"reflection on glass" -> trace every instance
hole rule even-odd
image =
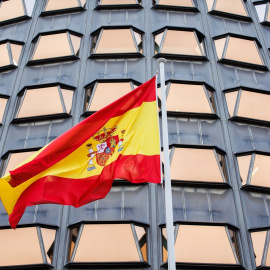
[[[211,107],[208,99],[205,92],[203,85],[178,84],[171,83],[167,99],[167,111],[181,112],[200,113],[212,113]]]
[[[61,33],[57,34],[40,36],[40,38],[36,45],[36,49],[33,56],[32,60],[36,60],[52,58],[70,56],[70,55],[74,55],[72,51],[70,46],[73,45],[75,55],[79,52],[80,37],[75,36],[71,35],[71,42],[73,43],[74,41],[74,45],[69,43],[69,40],[67,34],[69,33]]]
[[[164,5],[178,6],[185,7],[194,7],[194,5],[192,1],[193,0],[160,0],[155,2],[157,3],[155,4]]]
[[[52,264],[53,258],[53,253],[55,237],[55,230],[43,228],[40,228],[42,236],[44,246],[47,260],[48,263]]]
[[[98,3],[98,5],[122,5],[133,4],[137,4],[137,1],[135,0],[100,0]]]
[[[20,99],[21,105],[18,111],[17,118],[27,117],[31,117],[45,115],[49,115],[61,113],[70,113],[72,105],[73,93],[71,90],[61,89],[62,96],[61,95],[59,91],[59,86],[54,86],[52,87],[40,88],[27,90],[24,97]],[[62,98],[63,96],[63,104],[62,102]]]
[[[175,252],[176,262],[191,263],[232,264],[238,264],[237,260],[235,257],[233,247],[237,247],[235,239],[236,236],[234,232],[231,233],[226,227],[220,226],[213,226],[191,225],[179,225],[175,226],[178,228],[175,244]],[[167,248],[164,244],[167,244],[166,235],[163,228],[163,260],[167,260]],[[235,244],[234,246],[233,241]]]
[[[132,30],[130,29],[103,29],[101,32],[101,36],[96,48],[95,52],[96,54],[117,53],[136,53],[137,51],[136,45],[132,35]]]
[[[84,225],[81,237],[80,237],[74,259],[74,262],[130,262],[141,261],[140,257],[142,252],[137,249],[138,241],[142,240],[143,236],[142,232],[135,237],[134,232],[136,235],[136,229],[132,229],[132,224],[91,224],[87,225]],[[144,249],[144,245],[142,242],[142,249]]]
[[[258,267],[262,265],[262,259],[265,246],[265,243],[267,231],[261,231],[259,232],[252,232],[251,235],[253,246],[254,255],[256,262],[256,266]]]
[[[85,111],[96,111],[106,106],[119,98],[123,96],[132,90],[130,82],[105,83],[98,82],[95,86],[90,87],[86,90],[85,101]]]
[[[209,11],[214,10],[223,12],[228,13],[244,16],[248,16],[246,11],[242,0],[217,0],[214,9],[213,6],[214,0],[207,0],[208,9]]]
[[[35,153],[37,152],[35,151],[30,151],[28,152],[11,153],[10,156],[10,157],[8,161],[4,175],[8,174],[10,170],[12,170],[16,168],[18,166],[23,164],[26,160],[28,158]]]
[[[177,54],[183,55],[187,55],[202,56],[202,48],[197,40],[195,32],[184,31],[176,30],[167,30],[162,48],[161,49],[160,53]]]
[[[29,264],[38,264],[43,263],[40,245],[36,228],[32,227],[30,228],[18,228],[15,230],[10,229],[6,229],[0,230],[0,236],[1,240],[0,251],[1,257],[0,262],[0,266],[22,265]]]
[[[182,148],[175,148],[174,151],[171,163],[171,180],[191,181],[212,182],[224,182],[223,177],[219,163],[215,154],[214,150],[210,149],[204,149]],[[225,171],[224,161],[222,165]]]
[[[0,99],[0,124],[2,122],[4,113],[5,111],[6,106],[7,102],[7,99],[1,98]]]
[[[225,49],[225,54],[224,58],[230,60],[249,63],[259,65],[263,65],[259,52],[256,46],[256,42],[253,40],[249,40],[233,37],[229,37],[229,41],[226,49],[224,46],[223,51],[221,45],[225,45],[225,44],[224,40],[221,41],[215,40],[216,49],[217,49],[218,58],[221,59],[222,55]]]
[[[0,3],[0,22],[1,22],[16,18],[26,15],[24,11],[23,5],[23,1],[21,0],[13,0],[11,1],[4,1]]]
[[[77,0],[48,0],[47,7],[46,5],[45,11],[49,11],[65,9],[72,8],[80,7]]]
[[[255,5],[255,6],[257,13],[258,16],[260,21],[261,22],[265,21],[265,16],[267,4],[258,4],[260,5]]]

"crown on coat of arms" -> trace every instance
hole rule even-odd
[[[97,141],[101,143],[105,142],[109,137],[113,136],[113,135],[116,131],[117,130],[117,126],[116,126],[112,128],[106,128],[104,125],[103,129],[99,130],[92,138]]]

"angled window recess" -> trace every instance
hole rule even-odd
[[[106,82],[102,81],[104,82],[96,82],[89,85],[89,87],[86,87],[84,105],[84,112],[94,112],[104,107],[118,99],[126,94],[138,86],[138,85],[130,81]]]
[[[147,241],[146,228],[135,224],[132,223],[128,224],[83,224],[79,227],[76,227],[70,230],[69,260],[69,264],[73,266],[77,264],[79,265],[102,264],[118,264],[125,263],[126,266],[129,262],[132,265],[136,264],[143,265],[147,265]]]
[[[6,107],[8,99],[9,98],[3,97],[0,96],[0,124],[2,123],[4,114],[5,112]]]
[[[37,152],[33,150],[33,151],[15,152],[11,152],[7,155],[5,155],[6,157],[3,161],[2,172],[2,176],[7,175],[9,172],[10,171],[14,169],[23,163],[23,162],[36,153]]]
[[[34,39],[34,46],[32,55],[30,60],[28,63],[29,65],[36,64],[40,64],[56,62],[69,61],[78,59],[80,49],[81,35],[77,33],[69,31],[59,33],[48,33],[39,35],[38,37]]]
[[[155,47],[155,53],[157,58],[162,56],[168,58],[188,60],[207,60],[205,53],[203,42],[203,35],[196,30],[188,29],[171,29],[167,28],[160,31],[160,30],[154,33]]]
[[[137,8],[142,8],[141,3],[142,5],[142,1],[140,0],[97,0],[97,5],[96,9],[118,9],[125,8],[123,9],[130,8],[134,9]]]
[[[176,181],[186,182],[190,184],[195,183],[222,184],[227,183],[226,167],[224,154],[219,149],[211,148],[187,148],[176,146],[171,149],[170,160],[171,158],[171,178],[173,182]]]
[[[0,61],[0,71],[2,71],[14,69],[18,67],[18,65],[22,49],[23,45],[23,43],[12,41],[4,41],[0,43],[0,56],[1,54]]]
[[[239,171],[241,179],[242,185],[243,186],[247,188],[252,188],[264,190],[270,191],[270,181],[269,177],[270,169],[269,162],[270,164],[270,157],[268,153],[262,154],[264,153],[258,153],[254,152],[246,155],[237,156]]]
[[[53,260],[54,252],[54,244],[55,240],[56,230],[54,229],[43,228],[38,226],[39,227],[32,227],[16,228],[16,230],[10,229],[0,229],[1,244],[0,247],[1,258],[0,263],[0,267],[8,266],[12,268],[9,269],[18,269],[15,267],[26,265],[30,268],[35,265],[36,267],[40,267],[44,264],[52,264]]]
[[[198,10],[195,5],[193,0],[153,0],[153,8],[160,9],[168,9],[175,10],[198,11]]]
[[[71,113],[74,90],[73,89],[69,89],[65,86],[56,85],[54,86],[26,89],[20,93],[17,108],[16,106],[15,120],[38,120],[38,119],[42,120],[47,117],[51,118],[64,117],[68,117]]]
[[[0,25],[8,24],[17,22],[29,19],[31,17],[33,9],[35,4],[35,0],[4,0],[0,2]]]
[[[128,58],[133,58],[142,57],[143,50],[142,39],[142,32],[139,30],[131,28],[113,29],[107,29],[103,28],[93,33],[92,32],[91,58],[117,58],[121,57]]]
[[[229,269],[229,266],[236,265],[240,265],[239,250],[236,232],[225,225],[204,225],[194,224],[190,225],[184,224],[176,224],[174,233],[175,237],[175,255],[177,266],[184,266],[185,264],[197,266],[201,265],[202,267],[207,265],[208,267],[202,269],[211,269],[222,265],[223,267],[227,266],[228,268],[223,269]],[[166,228],[162,228],[163,263],[167,262],[167,239]]]
[[[262,3],[261,2],[257,4],[255,3],[254,2],[255,6],[259,20],[261,23],[269,26],[270,24],[270,16],[269,9],[270,3],[267,1],[266,1]]]
[[[268,227],[268,229],[252,231],[250,232],[253,246],[254,258],[256,262],[256,267],[260,268],[261,269],[267,269],[263,267],[267,267],[268,270],[270,266],[270,253],[269,242],[270,230]]]
[[[248,68],[253,68],[261,70],[268,70],[263,61],[260,52],[259,45],[255,39],[250,39],[247,37],[232,36],[228,35],[229,36],[225,36],[219,37],[214,39],[214,43],[215,43],[217,56],[220,63],[238,66],[242,66]]]
[[[226,99],[227,103],[228,111],[230,117],[235,120],[245,122],[257,122],[261,124],[270,124],[270,113],[269,109],[270,103],[270,92],[258,92],[246,89],[237,89],[233,91],[227,92],[225,94]]]
[[[251,19],[248,14],[245,5],[245,1],[243,0],[206,0],[208,8],[208,11],[213,14],[223,16],[230,17],[234,17],[237,19],[241,19],[251,21]]]
[[[43,15],[43,16],[52,14],[57,13],[74,12],[84,10],[86,2],[86,0],[46,0],[45,3],[44,9],[41,15]]]
[[[216,109],[213,90],[203,84],[189,84],[177,82],[168,82],[166,91],[167,99],[167,104],[166,102],[168,114],[175,115],[180,115],[178,114],[193,116],[191,115],[197,116],[203,114],[206,116],[212,116],[216,117]],[[160,88],[158,88],[158,92],[160,92]],[[159,96],[162,95],[158,93]]]

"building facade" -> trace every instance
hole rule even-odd
[[[64,0],[9,0],[0,2],[0,166],[1,176],[83,119],[154,76],[158,70],[157,59],[163,57],[167,59],[165,67],[175,237],[175,248],[177,269],[270,269],[270,165],[270,56],[270,21],[269,0]],[[40,205],[28,207],[16,230],[9,227],[7,214],[0,201],[0,269],[167,269],[167,245],[165,223],[163,185],[146,184],[133,185],[123,180],[115,180],[112,189],[105,199],[93,202],[79,208],[55,205]]]

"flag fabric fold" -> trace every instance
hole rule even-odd
[[[0,179],[0,197],[8,214],[11,227],[16,227],[27,206],[50,203],[79,207],[92,201],[104,198],[110,190],[114,179],[123,179],[135,183],[142,183],[146,182],[157,183],[161,182],[160,167],[160,149],[155,77],[153,78],[114,102],[84,120],[44,147],[7,175]]]

